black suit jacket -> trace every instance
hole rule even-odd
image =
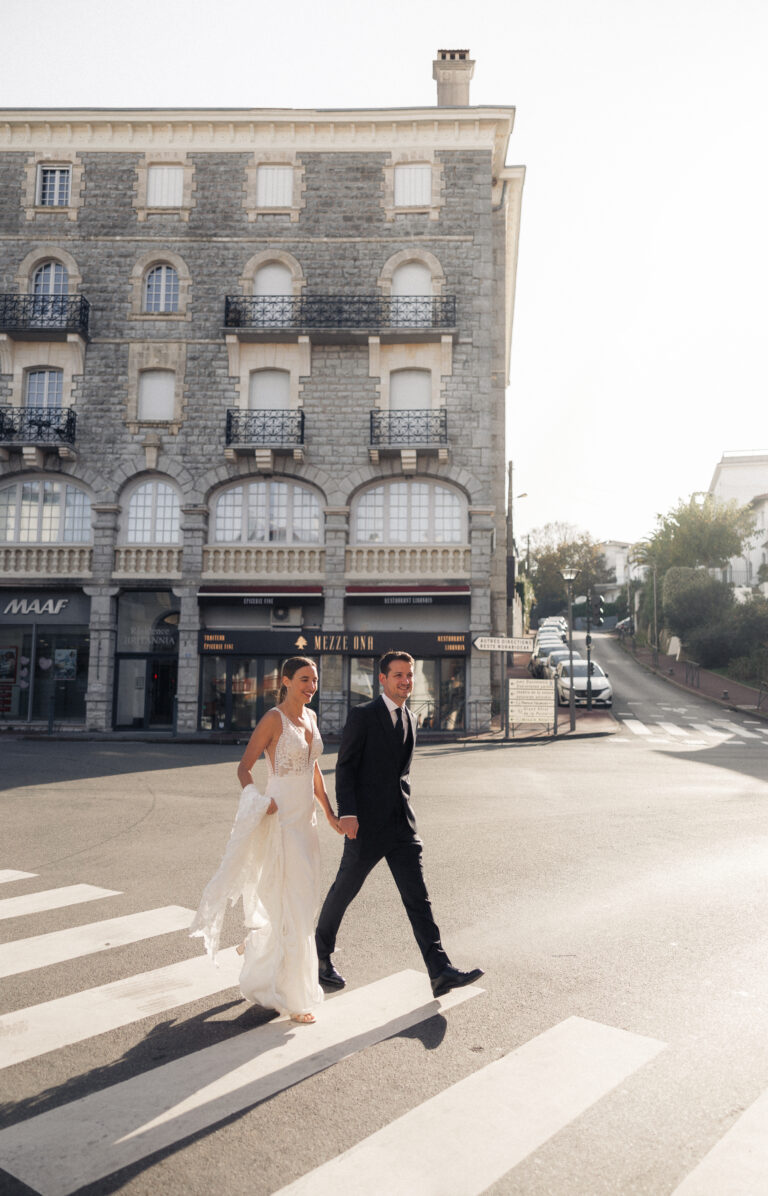
[[[406,743],[400,742],[389,711],[380,695],[371,702],[351,709],[343,731],[336,764],[336,795],[339,816],[357,816],[359,824],[359,836],[363,843],[373,844],[403,829],[416,834],[416,824],[410,801],[410,769],[415,741],[415,719],[405,705],[403,710],[410,726],[410,734]]]

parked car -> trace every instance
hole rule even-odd
[[[542,670],[542,676],[547,679],[552,679],[556,676],[557,665],[563,661],[568,661],[570,656],[569,648],[562,646],[551,652],[545,659]],[[581,658],[581,652],[574,650],[573,655],[574,661]]]
[[[545,660],[550,653],[562,647],[562,641],[556,638],[551,638],[547,637],[534,645],[533,651],[527,668],[533,677],[541,677]]]
[[[557,666],[556,677],[557,700],[562,706],[570,703],[570,688],[573,680],[575,705],[586,705],[588,679],[591,679],[592,705],[610,707],[613,699],[612,689],[608,676],[597,662],[591,661],[589,667],[590,673],[588,678],[588,661],[580,660],[573,663],[573,678],[571,678],[569,661],[563,661]]]

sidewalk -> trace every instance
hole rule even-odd
[[[679,661],[673,656],[659,653],[655,665],[653,651],[649,648],[633,648],[624,641],[618,641],[618,646],[645,668],[685,691],[705,697],[729,709],[746,713],[768,720],[768,695],[763,694],[761,708],[756,707],[760,696],[758,689],[730,679],[685,661]]]

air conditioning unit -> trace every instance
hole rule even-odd
[[[294,627],[301,628],[303,621],[303,608],[300,606],[292,606],[278,601],[271,607],[271,626],[281,628]]]

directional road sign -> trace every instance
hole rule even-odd
[[[531,652],[533,648],[533,639],[525,637],[503,637],[479,636],[473,640],[474,645],[478,650],[487,651],[516,652]]]

